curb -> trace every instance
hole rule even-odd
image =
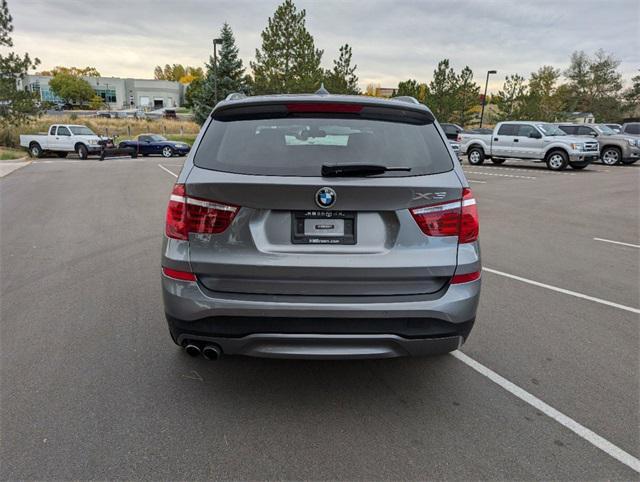
[[[24,157],[19,160],[15,159],[16,160],[4,161],[0,161],[0,179],[5,178],[13,173],[18,170],[27,166],[31,164],[32,162],[28,157]],[[5,171],[2,168],[2,167],[13,167]]]

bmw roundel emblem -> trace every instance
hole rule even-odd
[[[317,191],[315,198],[316,203],[319,207],[324,208],[329,208],[335,204],[337,197],[336,192],[331,188],[327,187],[323,187]]]

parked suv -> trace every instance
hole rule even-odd
[[[587,136],[597,139],[600,146],[600,157],[603,163],[607,165],[615,165],[621,162],[625,164],[631,164],[636,162],[640,157],[640,140],[629,135],[624,135],[616,134],[614,130],[604,124],[566,124],[558,124],[559,128],[569,135],[576,136]]]
[[[237,95],[217,105],[204,126],[173,188],[168,206],[162,257],[162,292],[171,338],[190,354],[216,360],[222,353],[264,357],[323,358],[395,357],[449,352],[458,348],[467,338],[474,323],[480,291],[480,257],[476,203],[460,165],[429,109],[415,101],[327,95],[290,95],[241,98]]]

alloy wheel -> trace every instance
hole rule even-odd
[[[611,166],[616,164],[617,163],[619,159],[618,152],[612,149],[609,149],[604,152],[602,156],[602,162],[607,165]]]

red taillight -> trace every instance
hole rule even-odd
[[[176,184],[173,189],[167,210],[165,232],[168,237],[176,239],[187,240],[189,233],[208,234],[219,234],[226,230],[230,225],[240,207],[187,196],[184,184]]]
[[[298,102],[296,103],[290,103],[286,105],[289,112],[308,113],[358,113],[362,111],[363,106],[359,104],[338,103],[302,102]]]
[[[425,207],[411,209],[410,211],[421,230],[429,236],[457,236],[459,232],[460,216],[460,201],[453,201]]]
[[[479,229],[476,202],[470,189],[464,188],[462,194],[462,199],[457,201],[448,201],[443,203],[420,208],[409,209],[411,213],[421,230],[428,236],[459,236],[459,243],[468,243],[477,240]]]
[[[459,243],[468,243],[476,241],[478,239],[479,231],[479,221],[476,201],[470,188],[463,188],[462,205],[460,223]]]
[[[169,203],[167,208],[165,234],[166,232],[167,237],[184,240],[188,239],[188,230],[186,216],[186,195],[184,184],[175,184],[173,188]]]
[[[480,271],[476,272],[463,274],[458,274],[454,275],[451,281],[451,284],[458,284],[465,283],[477,280],[480,278]]]
[[[196,277],[194,273],[190,272],[181,271],[163,267],[162,271],[164,275],[173,279],[184,281],[196,281]]]

